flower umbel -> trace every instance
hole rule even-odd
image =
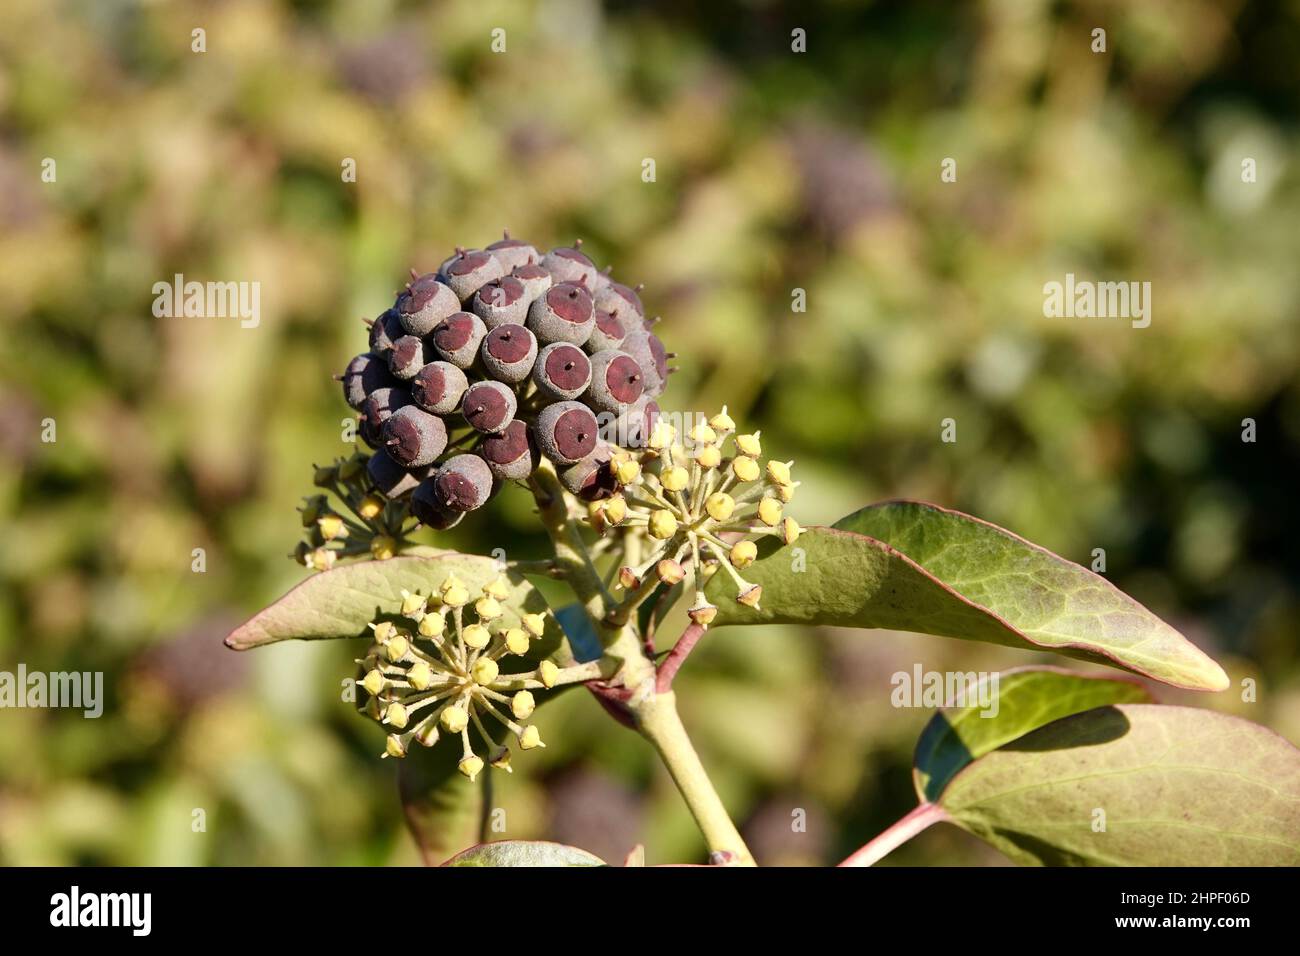
[[[686,578],[695,595],[689,614],[695,623],[707,627],[718,611],[704,596],[704,583],[720,566],[735,580],[739,603],[758,608],[762,590],[739,573],[757,558],[753,536],[774,535],[784,544],[792,544],[802,531],[796,521],[782,513],[798,485],[791,477],[792,462],[770,460],[762,464],[760,433],[735,434],[736,425],[725,409],[691,429],[683,442],[673,426],[662,420],[655,424],[643,451],[616,450],[610,465],[620,490],[611,498],[591,504],[588,510],[589,522],[602,534],[612,527],[643,528],[650,545],[638,564],[620,567],[618,583],[627,590],[640,589],[650,573],[669,586]]]
[[[361,684],[370,695],[363,712],[390,729],[385,756],[404,757],[412,741],[431,747],[444,737],[460,738],[463,754],[458,768],[472,780],[485,766],[484,758],[476,753],[470,736],[473,729],[488,748],[487,763],[510,772],[510,747],[497,742],[500,736],[512,735],[521,751],[545,746],[535,726],[525,723],[536,707],[532,691],[592,676],[567,673],[548,660],[525,672],[506,672],[502,669],[524,654],[545,631],[544,615],[529,612],[508,620],[501,603],[510,595],[510,585],[503,577],[490,582],[475,597],[464,583],[451,574],[429,597],[404,591],[399,621],[381,620],[371,624],[374,642],[359,663],[366,672]]]
[[[372,456],[356,453],[350,457],[339,459],[326,466],[315,466],[314,479],[316,486],[332,494],[348,513],[336,510],[329,495],[320,493],[307,497],[300,511],[305,534],[291,556],[301,564],[312,570],[329,570],[341,559],[366,556],[381,560],[392,556],[409,545],[408,536],[418,529],[419,524],[411,517],[408,502],[392,498],[381,490],[368,466]]]

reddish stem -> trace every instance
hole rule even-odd
[[[669,653],[660,664],[657,671],[656,689],[659,694],[668,692],[671,688],[675,675],[687,657],[707,630],[705,626],[693,623],[687,627]]]
[[[839,867],[864,867],[872,865],[933,824],[948,820],[948,815],[941,805],[928,803],[922,803],[898,821],[840,863]]]

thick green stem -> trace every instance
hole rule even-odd
[[[726,863],[753,866],[755,861],[727,812],[689,738],[677,712],[674,692],[653,695],[632,705],[638,728],[656,749],[668,769],[705,839],[711,854],[718,854]]]

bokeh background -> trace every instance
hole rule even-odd
[[[1259,690],[1194,697],[1196,705],[1238,712],[1300,742],[1300,511],[1294,505],[1300,449],[1300,173],[1296,160],[1300,8],[1294,3],[1205,2],[737,3],[458,0],[454,2],[5,2],[0,14],[0,668],[104,670],[108,708],[99,721],[57,711],[0,710],[0,863],[370,864],[415,862],[379,731],[338,699],[355,647],[297,643],[239,656],[220,646],[225,632],[307,573],[287,559],[314,463],[340,455],[344,404],[331,377],[365,342],[359,317],[381,312],[410,266],[430,270],[458,244],[485,245],[503,229],[547,245],[583,237],[594,258],[643,292],[681,366],[664,401],[671,409],[730,410],[798,466],[800,520],[822,523],[882,497],[921,497],[981,515],[1085,564],[1104,547],[1109,575]],[[910,751],[928,713],[889,707],[890,675],[902,669],[997,669],[1033,662],[1033,656],[921,635],[774,628],[715,632],[679,681],[685,720],[761,862],[833,863],[911,807]],[[495,791],[511,836],[559,838],[614,859],[644,841],[650,862],[699,860],[703,846],[650,750],[576,691],[539,712],[548,750],[529,755]],[[1154,318],[1142,331],[1121,320],[1044,319],[1041,286],[1065,275],[1152,282]],[[261,283],[262,323],[153,318],[151,286],[174,275]],[[444,539],[465,550],[541,551],[527,496],[512,492]],[[1000,855],[941,826],[886,862],[998,864]],[[940,442],[941,419],[958,421],[958,441]],[[944,157],[957,159],[957,182],[939,181]],[[1093,28],[1107,30],[1107,53],[1090,51]],[[506,28],[506,53],[490,51],[494,27]],[[807,30],[807,53],[791,52],[793,29]],[[807,313],[791,312],[793,289],[807,290]],[[1244,157],[1257,161],[1257,182],[1240,181]],[[193,548],[206,549],[207,572],[191,572]],[[205,29],[207,53],[191,52],[193,29]],[[44,158],[57,160],[57,181],[41,181]],[[192,809],[206,810],[206,832],[191,831]],[[45,418],[57,422],[57,442],[40,441]],[[342,182],[343,159],[356,160],[357,182]]]

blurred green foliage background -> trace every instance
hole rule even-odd
[[[1300,11],[1295,4],[1228,2],[739,3],[455,2],[13,2],[0,5],[0,667],[106,672],[107,710],[98,721],[61,711],[0,710],[0,861],[10,864],[414,863],[379,731],[339,700],[355,647],[301,643],[238,656],[220,646],[225,631],[304,576],[288,559],[313,463],[340,455],[345,406],[330,375],[365,346],[360,318],[381,312],[410,266],[429,271],[457,245],[485,245],[504,228],[548,246],[578,237],[624,281],[639,281],[679,365],[664,406],[713,412],[723,402],[805,481],[794,511],[805,524],[828,521],[883,496],[922,497],[986,517],[1084,564],[1104,547],[1109,577],[1181,628],[1259,696],[1157,694],[1236,712],[1300,741],[1300,512],[1294,506],[1300,437],[1300,171],[1296,164]],[[928,713],[889,707],[890,675],[902,669],[997,669],[1032,662],[1026,654],[919,635],[769,628],[711,634],[678,684],[686,723],[762,863],[833,863],[911,807],[910,751]],[[579,690],[539,712],[548,747],[495,778],[509,838],[554,837],[617,859],[642,840],[650,862],[699,860],[703,846],[650,750]],[[1152,282],[1153,324],[1042,317],[1042,285],[1065,276]],[[261,323],[152,317],[152,286],[173,277],[261,282]],[[444,538],[459,549],[527,556],[543,549],[525,494],[513,492]],[[888,863],[1000,863],[998,854],[942,826],[897,853]],[[939,181],[944,157],[957,159],[957,182]],[[942,419],[957,420],[958,441],[940,442]],[[1107,53],[1090,51],[1094,27],[1107,30]],[[792,29],[807,30],[807,53],[791,52]],[[506,28],[506,53],[490,51],[494,27]],[[807,290],[807,313],[791,312],[793,289]],[[1242,158],[1256,160],[1257,182],[1241,182]],[[1242,419],[1256,420],[1258,441],[1242,443]],[[206,30],[206,53],[191,52],[193,29]],[[56,420],[57,442],[40,441],[44,419]],[[57,181],[41,181],[43,159],[56,160]],[[197,547],[206,549],[206,573],[190,571]]]

